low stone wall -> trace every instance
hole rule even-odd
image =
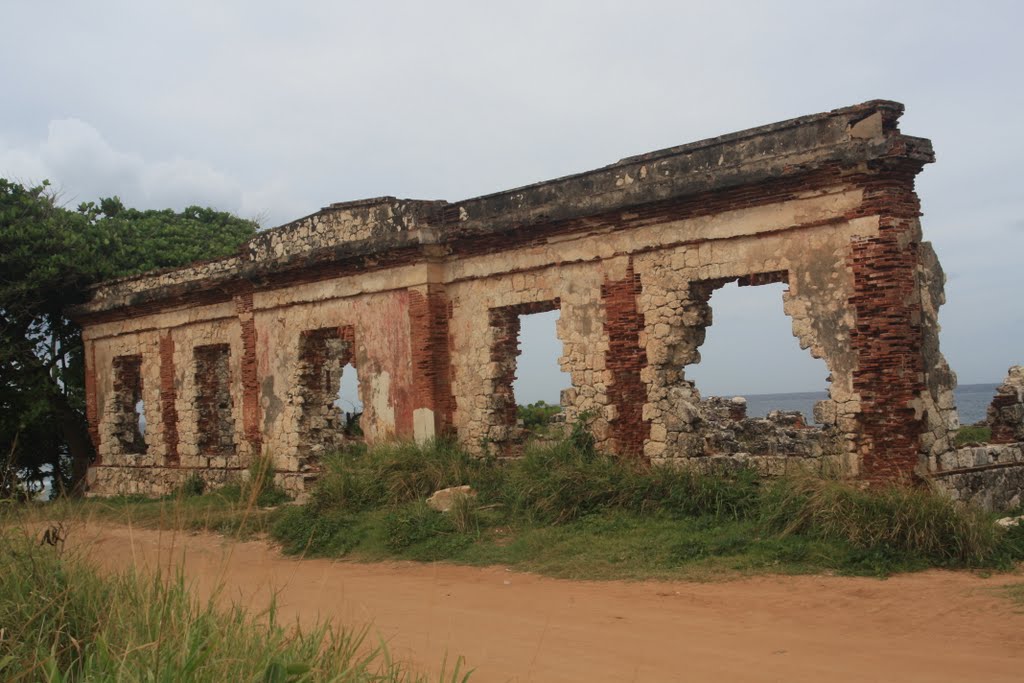
[[[91,497],[103,497],[125,495],[141,495],[149,497],[156,497],[171,494],[185,481],[191,476],[199,476],[206,484],[208,489],[215,488],[239,481],[248,474],[247,470],[229,469],[156,467],[103,466],[89,468],[89,485],[87,495]]]
[[[746,416],[746,401],[740,397],[733,398],[709,397],[694,403],[691,449],[674,457],[652,458],[652,463],[694,468],[708,472],[728,471],[744,467],[752,468],[763,476],[779,476],[789,474],[808,474],[841,476],[849,474],[843,468],[842,434],[834,427],[824,427],[806,424],[804,417],[799,411],[772,411],[764,418],[750,418]]]
[[[1024,500],[1024,442],[1004,444],[991,444],[968,446],[928,459],[926,476],[938,490],[957,500],[973,504],[987,510],[1007,510],[1020,506]]]
[[[250,476],[249,469],[166,467],[98,466],[90,468],[88,476],[88,490],[86,495],[90,497],[103,497],[133,495],[157,497],[173,494],[189,477],[198,476],[204,481],[208,490],[244,481]],[[292,497],[300,500],[308,490],[310,480],[315,478],[315,473],[276,472],[273,482]]]

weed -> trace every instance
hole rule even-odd
[[[206,491],[206,482],[201,476],[194,472],[188,475],[178,488],[175,494],[184,497],[200,496]]]
[[[252,615],[237,605],[221,610],[213,600],[201,603],[191,595],[182,575],[166,576],[158,573],[145,577],[129,572],[102,577],[80,558],[59,555],[53,548],[40,546],[22,530],[7,526],[0,531],[0,622],[4,625],[0,642],[0,677],[7,681],[195,681],[201,683],[228,680],[251,681],[421,681],[426,680],[393,662],[383,645],[372,646],[366,629],[338,630],[326,624],[308,629],[278,624],[274,602],[263,612]],[[454,670],[442,675],[442,681],[467,681],[460,659]]]
[[[1004,546],[1010,536],[995,526],[990,515],[958,504],[927,489],[893,485],[864,490],[845,483],[807,477],[783,479],[769,485],[762,506],[762,519],[768,528],[783,534],[799,534],[846,541],[854,547],[871,551],[890,560],[915,556],[937,566],[975,566],[995,562],[1000,564],[1011,559],[1016,550]]]
[[[954,443],[958,447],[967,445],[988,443],[991,438],[991,428],[987,426],[977,425],[964,425],[959,428],[955,436]]]

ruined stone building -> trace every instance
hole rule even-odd
[[[219,483],[242,470],[260,452],[273,456],[279,482],[297,492],[317,473],[319,455],[351,439],[334,401],[344,367],[358,371],[365,441],[452,435],[473,452],[514,453],[520,440],[513,393],[520,315],[559,310],[560,364],[573,382],[561,399],[569,423],[585,412],[600,446],[623,457],[684,464],[745,463],[770,474],[793,470],[830,471],[871,481],[927,476],[955,492],[1000,505],[1020,491],[1021,443],[956,450],[950,437],[957,424],[952,375],[939,351],[937,312],[943,300],[943,274],[931,246],[922,239],[914,178],[933,158],[931,143],[898,130],[902,104],[874,101],[620,160],[603,168],[456,203],[383,198],[333,204],[312,215],[256,235],[233,257],[102,283],[73,314],[84,328],[88,420],[98,455],[88,477],[93,494],[166,492],[190,472]],[[764,429],[742,425],[742,411],[700,397],[685,368],[697,362],[711,316],[709,300],[714,290],[734,281],[745,287],[785,282],[784,308],[800,346],[829,366],[829,398],[816,407],[817,428],[784,416]],[[141,405],[148,427],[138,430],[136,407]]]

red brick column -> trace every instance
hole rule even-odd
[[[638,457],[643,453],[644,442],[650,436],[650,423],[642,419],[642,408],[647,399],[646,386],[641,378],[641,371],[646,363],[646,352],[639,344],[639,337],[644,325],[643,315],[638,311],[636,299],[641,290],[640,276],[634,272],[631,259],[624,279],[616,281],[606,280],[601,289],[606,311],[605,328],[609,338],[609,348],[606,354],[606,367],[611,371],[613,379],[607,390],[610,402],[616,407],[616,415],[610,424],[620,455]]]
[[[84,357],[85,363],[85,396],[87,425],[88,431],[95,453],[95,458],[93,465],[101,465],[100,446],[99,418],[96,371],[95,350],[94,342],[86,341]]]
[[[165,466],[178,466],[179,462],[178,445],[179,441],[178,426],[178,416],[176,408],[176,397],[174,354],[174,343],[171,333],[168,331],[161,334],[159,342],[160,368],[160,408],[164,442],[166,447],[165,458]]]
[[[437,284],[427,284],[425,294],[415,290],[409,290],[409,307],[414,396],[414,409],[427,408],[433,412],[435,434],[440,437],[450,434],[454,427],[453,417],[455,404],[451,381],[451,364],[449,334],[450,305],[444,286]]]
[[[243,350],[241,362],[241,372],[243,392],[242,401],[243,426],[244,436],[249,445],[254,456],[259,455],[262,445],[261,415],[259,389],[258,364],[256,352],[257,337],[253,312],[253,296],[251,290],[235,297],[236,310],[240,321]]]
[[[922,352],[923,338],[920,297],[916,275],[918,260],[920,206],[912,182],[921,165],[907,164],[866,180],[862,215],[879,215],[880,225],[878,237],[855,239],[848,262],[854,277],[854,293],[849,302],[856,313],[856,326],[851,332],[851,343],[859,365],[853,374],[853,387],[861,396],[859,450],[861,457],[861,477],[877,481],[912,477],[919,460],[919,439],[923,426],[910,404],[923,391],[924,362]]]

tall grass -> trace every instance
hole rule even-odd
[[[1008,532],[996,526],[990,514],[955,502],[926,488],[892,485],[863,489],[841,482],[807,477],[778,480],[766,487],[761,507],[761,518],[766,527],[783,535],[795,534],[830,539],[840,539],[860,548],[871,548],[906,556],[915,556],[934,566],[962,566],[1005,565],[1024,557],[1024,535],[1016,528]]]
[[[574,433],[562,441],[529,447],[522,458],[508,462],[472,458],[452,443],[398,444],[341,453],[330,457],[308,505],[282,510],[271,530],[286,552],[339,556],[355,552],[374,558],[396,555],[412,559],[447,559],[531,563],[537,553],[548,554],[551,550],[531,541],[515,542],[515,538],[551,538],[550,528],[567,527],[557,535],[567,552],[588,554],[592,549],[566,542],[574,532],[613,553],[611,541],[593,542],[592,530],[603,527],[605,535],[652,533],[680,551],[663,558],[663,565],[731,554],[754,553],[763,567],[766,553],[774,553],[780,566],[795,565],[870,574],[929,566],[972,567],[1007,567],[1024,558],[1024,530],[1005,531],[994,526],[991,515],[969,508],[921,487],[894,486],[864,489],[847,482],[810,478],[760,479],[753,471],[743,469],[715,474],[670,467],[657,467],[596,452],[591,441]],[[441,487],[471,485],[479,497],[462,501],[459,508],[443,515],[428,509],[422,500]],[[609,526],[588,522],[602,516],[619,520]],[[635,539],[622,539],[618,548],[635,548]],[[672,521],[676,520],[678,542],[671,539]],[[661,557],[661,547],[645,550]]]
[[[41,546],[23,530],[10,526],[0,529],[0,679],[7,681],[117,681],[194,682],[255,681],[277,682],[320,681],[422,681],[427,679],[392,661],[383,646],[371,644],[367,630],[336,629],[326,624],[307,630],[280,624],[273,604],[257,615],[235,606],[219,610],[214,601],[198,602],[190,593],[182,575],[138,575],[130,571],[102,577],[80,557],[64,557],[59,546]],[[441,680],[467,680],[460,663]]]

